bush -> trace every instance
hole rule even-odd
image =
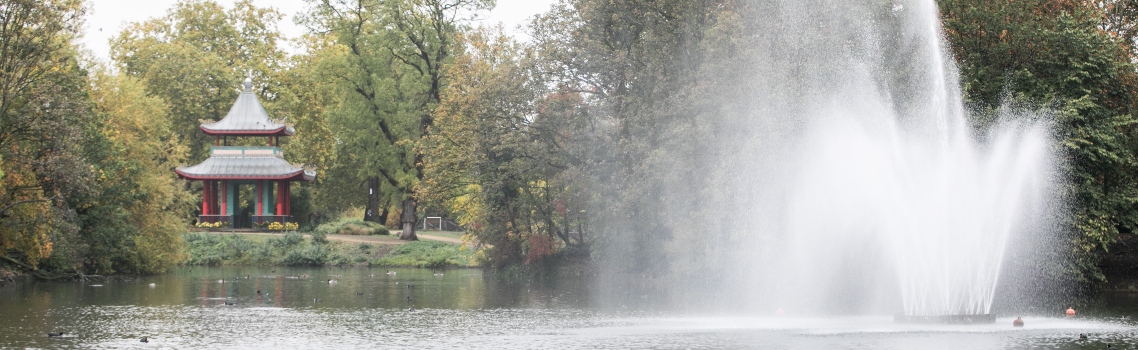
[[[313,243],[320,244],[324,244],[329,242],[325,233],[319,231],[315,231],[311,233],[311,238]]]
[[[303,235],[297,232],[289,232],[284,235],[280,237],[275,237],[270,239],[270,244],[274,247],[283,249],[291,247],[299,244],[303,242]]]
[[[288,252],[282,262],[283,265],[290,266],[322,266],[327,262],[329,253],[324,245],[313,245],[306,249],[300,250],[293,250]]]
[[[394,267],[407,267],[440,268],[450,266],[471,266],[472,253],[468,250],[462,249],[461,246],[442,242],[430,241],[418,241],[405,244],[393,250],[387,255],[373,262],[373,266]]]
[[[336,221],[323,224],[320,225],[313,230],[313,233],[350,235],[387,235],[391,232],[382,225],[376,223],[353,218],[345,218]]]

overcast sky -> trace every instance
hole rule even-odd
[[[137,22],[166,15],[167,10],[178,0],[89,0],[91,11],[86,18],[85,33],[80,42],[100,60],[107,61],[109,56],[109,47],[108,40],[126,27],[127,23]],[[482,22],[488,26],[502,22],[508,33],[525,41],[524,35],[515,28],[534,15],[547,11],[554,0],[497,0],[497,5]],[[252,0],[256,7],[273,7],[285,14],[285,18],[279,24],[279,28],[286,38],[293,38],[300,36],[306,30],[293,22],[294,15],[303,11],[307,5],[304,0]],[[215,0],[230,9],[237,0]],[[286,43],[282,43],[288,51],[295,53],[295,48]]]

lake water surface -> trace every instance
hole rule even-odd
[[[480,270],[446,270],[441,277],[426,269],[396,269],[392,276],[384,269],[350,268],[217,268],[193,267],[163,275],[137,279],[78,282],[23,282],[0,288],[0,348],[314,349],[378,348],[570,349],[574,348],[735,349],[1105,349],[1108,342],[1121,349],[1138,347],[1138,324],[1128,316],[1138,311],[1138,300],[1125,295],[1100,298],[1096,307],[1103,310],[1075,318],[1025,317],[1026,328],[1011,328],[1011,317],[1002,317],[993,325],[898,325],[889,316],[861,317],[726,316],[601,309],[596,307],[584,282],[574,279],[541,282],[511,282],[484,276]],[[66,332],[65,337],[49,338],[47,332]],[[1079,340],[1078,334],[1089,333],[1089,340]],[[138,341],[145,335],[150,343]]]

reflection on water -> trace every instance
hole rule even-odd
[[[1137,344],[1138,332],[1125,315],[1138,305],[1133,298],[1102,299],[1096,308],[1120,311],[1107,318],[1074,320],[1026,317],[1027,328],[1011,329],[1011,318],[1000,318],[997,324],[969,326],[918,326],[894,324],[889,317],[802,318],[796,317],[700,317],[671,315],[657,312],[605,311],[591,307],[587,286],[578,279],[566,279],[537,282],[513,282],[485,277],[477,270],[449,270],[441,277],[428,270],[400,269],[393,276],[380,269],[199,268],[186,268],[170,274],[126,281],[23,283],[0,288],[0,348],[435,348],[723,348],[964,349],[1047,348],[1100,349],[1110,342],[1123,349]],[[63,338],[47,338],[49,331],[67,332]],[[1088,340],[1078,340],[1079,333],[1091,334]],[[139,343],[142,336],[149,336],[150,343]]]

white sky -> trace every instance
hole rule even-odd
[[[89,0],[90,9],[86,21],[84,37],[80,39],[81,44],[93,53],[95,58],[105,62],[109,61],[109,39],[116,35],[130,23],[143,21],[165,15],[167,11],[178,0]],[[496,8],[489,13],[483,24],[492,25],[501,22],[508,33],[521,40],[526,40],[526,35],[517,28],[534,15],[547,11],[556,0],[497,0]],[[285,18],[277,25],[286,38],[298,38],[306,29],[295,24],[293,20],[294,15],[303,11],[308,6],[304,0],[252,0],[256,7],[273,7],[284,14]],[[214,0],[231,9],[236,0]],[[288,43],[281,43],[290,53],[295,53],[296,49]]]

